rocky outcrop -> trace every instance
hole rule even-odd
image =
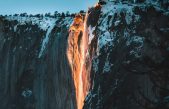
[[[89,46],[89,51],[94,49],[95,52],[93,56],[91,73],[92,85],[90,91],[85,100],[84,109],[169,109],[169,88],[168,83],[169,73],[169,53],[168,49],[169,45],[169,40],[168,36],[169,32],[169,21],[168,8],[164,8],[156,1],[149,2],[145,1],[137,3],[127,2],[125,0],[120,2],[113,2],[107,1],[103,4],[100,4],[101,10],[97,9],[92,9],[89,15],[88,28],[90,32],[89,37],[90,41]]]
[[[14,16],[0,17],[0,102],[0,109],[83,109],[110,109],[169,109],[169,73],[169,40],[168,36],[169,32],[169,4],[168,0],[99,0],[98,4],[88,10],[85,16],[78,14],[74,19],[71,17],[63,17],[51,18],[39,16],[41,18],[33,17],[26,17]]]
[[[73,19],[74,18],[69,17],[61,18],[59,17],[55,19],[49,18],[24,17],[1,17],[0,20],[0,109],[76,109],[75,89],[71,73],[71,69],[69,65],[66,53],[67,47],[67,39],[69,35],[69,27]]]

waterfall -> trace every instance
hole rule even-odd
[[[86,27],[86,19],[84,22],[84,16],[82,15],[77,15],[75,18],[73,23],[70,28],[70,31],[68,39],[68,45],[67,54],[68,58],[72,71],[72,76],[74,80],[74,84],[76,89],[76,95],[77,107],[78,109],[82,109],[84,100],[89,88],[89,84],[88,73],[86,69],[86,64],[85,66],[86,60],[86,54],[88,46],[88,35]]]

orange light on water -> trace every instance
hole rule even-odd
[[[74,82],[76,93],[76,97],[77,107],[78,109],[82,109],[83,108],[85,96],[86,96],[89,88],[89,81],[85,66],[85,55],[87,48],[88,45],[87,44],[88,37],[86,32],[84,20],[84,16],[79,14],[74,18],[74,21],[70,27],[69,31],[68,44],[67,55],[72,71],[72,76],[74,80]]]

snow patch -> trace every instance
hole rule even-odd
[[[111,45],[112,45],[113,38],[111,37],[110,33],[108,31],[104,33],[103,35],[100,36],[100,38],[99,38],[99,42],[98,42],[99,43],[99,48],[101,48],[107,44],[109,43]],[[110,43],[109,42],[110,42]]]
[[[90,44],[94,37],[93,33],[96,27],[93,27],[89,26],[89,39],[88,44]]]
[[[17,30],[17,26],[19,25],[15,25],[14,28],[14,32],[18,31]]]
[[[47,43],[48,45],[49,40],[49,36],[55,25],[55,22],[57,21],[53,21],[52,23],[51,21],[51,25],[48,29],[45,37],[43,40],[40,52],[38,57],[39,59],[42,55],[44,50],[45,50]]]
[[[69,28],[73,21],[74,20],[70,17],[67,17],[63,20],[62,25],[66,25],[67,28]]]
[[[117,26],[119,25],[120,21],[121,20],[118,20],[114,22],[114,25]]]
[[[133,18],[134,15],[134,20],[137,21],[138,21],[140,17],[138,16],[140,15],[135,15],[133,11],[133,9],[135,5],[123,4],[121,3],[115,4],[111,2],[108,2],[105,6],[104,4],[102,8],[102,12],[103,14],[114,15],[116,12],[118,15],[122,12],[125,12],[126,13],[125,16],[126,23],[129,24],[132,22]]]
[[[29,24],[30,23],[34,25],[38,25],[39,28],[45,31],[49,28],[47,27],[50,27],[55,20],[56,22],[56,18],[42,17],[44,18],[32,17],[28,17],[14,16],[9,16],[5,18],[10,21],[14,21],[14,20],[18,21],[18,25],[26,25],[28,23]]]
[[[23,91],[21,95],[24,97],[28,97],[32,96],[32,91],[28,89],[27,89]]]

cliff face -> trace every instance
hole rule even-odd
[[[169,14],[169,9],[168,11],[169,2],[165,0],[99,0],[99,3],[89,9],[86,15],[77,15],[74,19],[71,17],[64,17],[50,18],[46,17],[42,18],[32,17],[19,17],[9,16],[0,18],[0,109],[85,109],[165,109],[169,109],[169,73]]]
[[[67,47],[67,39],[69,35],[69,27],[73,20],[74,19],[70,17],[53,19],[51,18],[43,18],[43,19],[23,17],[9,17],[5,18],[0,18],[0,109],[62,109],[76,109],[76,104],[74,86],[71,73],[71,69],[69,65],[66,53]]]
[[[92,66],[91,73],[92,85],[88,95],[85,100],[84,109],[169,109],[169,88],[168,84],[169,70],[169,53],[168,49],[169,45],[169,20],[168,7],[167,8],[160,4],[161,1],[142,1],[128,2],[127,0],[112,2],[104,0],[94,7],[89,10],[88,24],[89,36],[89,50],[91,55],[93,50],[96,51],[92,57]],[[165,6],[168,6],[167,1]]]

